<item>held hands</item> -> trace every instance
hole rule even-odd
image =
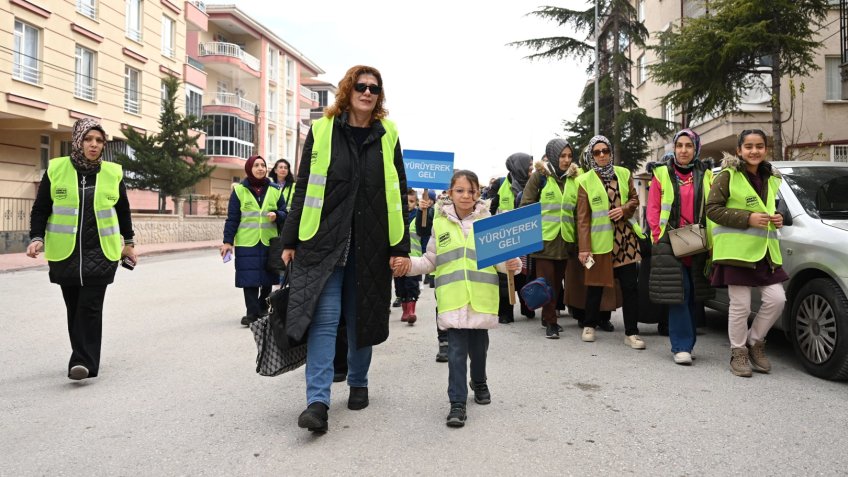
[[[621,219],[623,217],[624,213],[620,206],[615,208],[611,209],[608,214],[609,218],[613,221],[617,221]]]
[[[516,272],[521,270],[523,266],[521,260],[518,258],[515,258],[508,260],[505,264],[508,271],[511,271]]]
[[[26,253],[27,256],[33,258],[37,258],[38,254],[44,249],[44,244],[40,241],[34,241],[27,246]]]
[[[393,277],[399,277],[406,276],[409,272],[411,268],[411,260],[407,257],[391,257],[389,263],[390,269],[391,267],[393,273]]]
[[[763,213],[755,213],[750,213],[748,221],[749,226],[759,228],[767,228],[768,225],[772,220],[769,214]],[[782,225],[782,215],[780,218],[781,227]]]

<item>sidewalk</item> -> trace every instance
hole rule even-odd
[[[136,245],[136,251],[139,256],[147,256],[175,252],[204,249],[218,248],[221,244],[221,240],[210,240],[208,241],[180,242],[172,243],[146,244]],[[28,257],[23,253],[0,254],[0,273],[8,272],[47,266],[47,262],[42,251],[36,259]]]

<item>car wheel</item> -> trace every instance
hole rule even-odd
[[[793,299],[790,320],[790,334],[794,348],[804,367],[810,374],[824,379],[841,380],[848,378],[848,301],[840,288],[833,280],[825,278],[817,278],[804,285]]]

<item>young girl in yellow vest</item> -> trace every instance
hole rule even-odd
[[[738,376],[750,377],[753,371],[768,373],[772,367],[764,352],[765,337],[783,310],[786,298],[782,284],[789,277],[782,268],[778,229],[783,225],[783,216],[776,212],[776,197],[781,180],[779,172],[767,161],[767,140],[765,131],[755,129],[742,131],[738,139],[736,156],[725,155],[721,171],[715,177],[706,205],[706,214],[716,225],[712,231],[714,268],[711,280],[714,286],[727,286],[730,303],[728,315],[728,332],[731,348],[730,366],[732,373]],[[758,287],[762,296],[762,303],[749,331],[748,320],[751,309],[751,291]]]
[[[467,376],[467,359],[470,358],[471,388],[474,392],[474,401],[479,404],[489,404],[492,400],[487,386],[486,361],[489,341],[488,329],[496,327],[498,322],[498,273],[521,270],[521,261],[515,257],[504,263],[477,270],[472,225],[476,220],[490,216],[488,201],[481,200],[479,181],[475,173],[462,169],[453,175],[448,196],[436,204],[432,235],[423,257],[411,257],[411,268],[407,275],[420,275],[435,272],[436,296],[438,313],[437,322],[440,329],[446,329],[448,334],[449,387],[448,393],[451,404],[446,424],[451,427],[462,427],[466,419],[466,403],[468,392],[465,383]]]

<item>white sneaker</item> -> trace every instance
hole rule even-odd
[[[85,366],[81,365],[76,365],[70,368],[68,377],[73,380],[81,380],[89,377],[89,370]]]
[[[595,340],[595,329],[592,327],[584,327],[583,330],[581,338],[582,338],[582,341],[587,342],[594,342]]]
[[[632,335],[630,336],[625,336],[624,343],[629,346],[633,349],[642,350],[646,348],[645,344],[638,335]]]
[[[675,353],[673,358],[675,363],[681,365],[691,365],[693,358],[690,353],[686,352],[679,352]]]

